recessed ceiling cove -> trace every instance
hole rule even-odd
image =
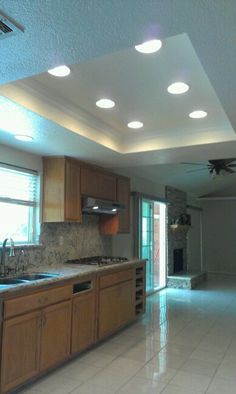
[[[102,57],[83,64],[70,65],[71,73],[68,77],[57,79],[46,73],[0,87],[0,93],[44,117],[71,131],[119,153],[130,153],[152,151],[171,148],[228,141],[235,139],[235,134],[230,123],[202,66],[187,34],[181,34],[164,40],[161,50],[152,54],[145,54],[137,52],[134,47]],[[178,81],[183,82],[191,86],[190,90],[182,95],[170,95],[167,90],[168,86]],[[96,107],[96,102],[103,97],[114,100],[116,104],[114,108],[107,110]],[[203,119],[191,119],[188,113],[203,109],[208,112],[208,116]],[[127,127],[128,123],[138,120],[145,125],[139,129],[133,130]]]

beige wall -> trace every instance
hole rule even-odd
[[[236,274],[236,200],[211,200],[202,203],[203,209],[203,258],[204,266],[208,272]]]

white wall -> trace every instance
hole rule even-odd
[[[236,200],[212,200],[208,201],[202,202],[203,212],[203,261],[207,271],[210,272],[236,274]]]
[[[131,191],[134,191],[162,198],[166,197],[165,196],[165,185],[158,185],[143,178],[134,176],[128,172],[120,169],[113,169],[113,171],[122,175],[130,177],[131,181]],[[133,218],[132,201],[131,197],[131,229],[130,234],[119,234],[112,237],[112,247],[113,255],[119,256],[132,257],[134,253],[133,252],[133,229],[132,222]]]
[[[36,170],[41,173],[42,171],[42,160],[41,156],[40,156],[23,151],[9,147],[4,145],[0,145],[0,162],[4,162],[5,163],[23,167],[34,170]]]
[[[201,239],[202,215],[202,211],[190,208],[189,207],[187,211],[191,216],[191,227],[188,232],[187,235],[187,259],[188,271],[193,272],[201,272],[202,268],[202,244]]]

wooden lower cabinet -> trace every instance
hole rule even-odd
[[[36,312],[28,313],[18,317],[7,320],[3,323],[2,352],[1,375],[1,393],[5,393],[32,378],[43,371],[63,361],[70,356],[71,319],[71,301],[66,301],[45,308]]]
[[[69,357],[70,353],[70,340],[71,318],[71,301],[67,301],[45,308],[42,313],[42,324],[41,341],[40,364],[40,371],[50,368],[50,367],[59,363]]]
[[[129,281],[113,286],[100,290],[99,301],[99,312],[98,335],[99,339],[103,338],[134,319],[134,312],[135,308],[134,303],[134,280],[129,280]]]
[[[78,285],[83,285],[83,282],[74,283],[18,297],[7,299],[3,301],[2,323],[0,335],[1,345],[1,367],[0,394],[9,393],[39,375],[62,363],[74,355],[90,347],[96,342],[117,331],[135,319],[135,285],[141,274],[140,265],[137,270],[129,269],[112,272],[85,279],[85,284],[90,283],[90,286],[79,289]],[[30,311],[33,307],[35,311]]]
[[[41,312],[33,312],[4,322],[3,328],[2,347],[2,361],[1,366],[2,370],[1,377],[1,392],[5,393],[24,382],[33,377],[39,373],[39,354],[40,346]]]
[[[77,353],[91,346],[95,341],[95,327],[96,311],[95,296],[94,292],[88,294],[79,296],[73,299],[73,305],[72,312],[73,310],[72,323],[72,332],[71,353]]]

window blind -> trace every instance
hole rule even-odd
[[[38,176],[37,172],[35,172],[28,170],[16,168],[11,167],[7,165],[0,164],[0,202],[5,202],[15,204],[25,205],[30,206],[36,206],[37,202],[37,194]]]

